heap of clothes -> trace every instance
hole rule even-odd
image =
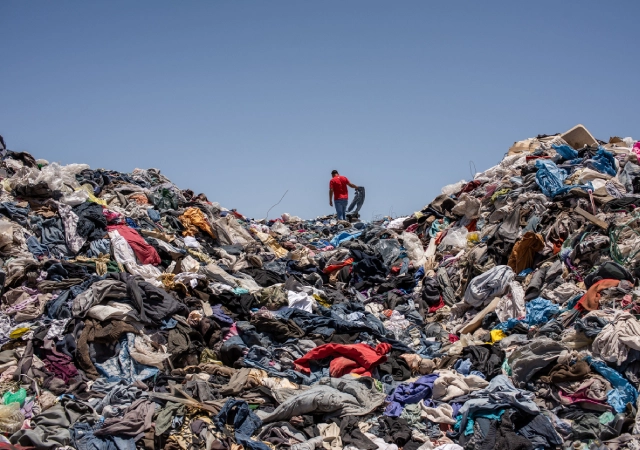
[[[324,217],[306,221],[286,214],[275,220],[252,220],[171,183],[157,168],[123,173],[75,164],[64,166],[0,147],[0,448],[132,450],[136,449],[449,450],[590,448],[640,449],[640,320],[640,141],[614,137],[608,143],[593,139],[585,129],[516,142],[501,163],[465,181],[448,186],[431,202],[413,215],[368,223]]]

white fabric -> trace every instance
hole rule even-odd
[[[140,276],[144,279],[157,287],[161,287],[162,283],[158,279],[163,273],[156,267],[150,264],[142,265],[138,264],[134,253],[132,249],[125,239],[119,234],[117,230],[113,230],[108,233],[110,238],[115,259],[119,263],[131,274]]]
[[[102,321],[109,319],[123,320],[132,309],[129,305],[118,302],[109,302],[105,305],[96,305],[91,307],[87,312],[87,317]]]
[[[525,293],[520,283],[516,281],[509,282],[510,288],[510,292],[507,294],[501,297],[495,311],[501,323],[513,318],[518,318],[526,316]]]
[[[465,376],[453,370],[439,370],[434,372],[438,374],[438,378],[434,382],[432,398],[437,401],[446,402],[450,400],[467,394],[471,392],[485,388],[490,384],[479,376],[473,375]]]
[[[290,308],[294,308],[301,309],[308,312],[313,312],[313,307],[316,303],[315,299],[304,292],[287,291],[288,304]]]
[[[592,345],[592,350],[593,354],[608,362],[614,362],[620,365],[627,359],[630,348],[640,350],[640,322],[634,316],[627,312],[618,310],[614,312],[612,316],[606,318],[610,321],[596,337]]]

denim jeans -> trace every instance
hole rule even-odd
[[[346,215],[345,217],[346,210],[348,203],[348,199],[342,199],[338,200],[334,200],[337,216],[338,220],[346,220]]]
[[[355,196],[352,202],[349,206],[348,211],[351,212],[355,207],[355,213],[357,214],[361,208],[363,204],[365,197],[365,188],[361,186],[359,186],[356,190]]]

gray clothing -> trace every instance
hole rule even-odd
[[[476,277],[472,280],[467,287],[464,297],[464,301],[471,306],[479,308],[486,306],[494,297],[498,297],[504,295],[507,291],[509,287],[509,283],[514,279],[515,275],[513,271],[509,266],[503,265],[499,265]]]
[[[460,429],[464,431],[469,415],[481,410],[495,410],[503,408],[511,407],[519,409],[529,414],[534,415],[540,412],[534,401],[535,396],[532,392],[516,389],[506,376],[502,375],[498,375],[492,380],[487,388],[473,392],[468,396],[472,398],[464,404],[459,411],[462,417]]]
[[[333,413],[337,416],[355,415],[359,416],[368,414],[384,403],[386,395],[377,391],[371,378],[363,377],[359,379],[339,378],[324,378],[307,390],[281,389],[273,391],[273,397],[281,404],[270,414],[258,413],[264,423],[277,421],[288,420],[292,417],[310,413]]]
[[[109,279],[96,282],[88,289],[76,297],[73,302],[72,309],[74,316],[79,317],[84,317],[87,311],[93,306],[103,302],[108,299],[122,299],[127,297],[127,286],[125,282]]]
[[[19,431],[11,436],[10,440],[12,444],[18,444],[24,446],[30,446],[39,449],[53,449],[70,444],[70,435],[69,428],[82,416],[88,415],[97,418],[96,414],[90,406],[84,403],[72,400],[68,398],[62,398],[59,403],[44,411],[33,418],[31,422],[32,429],[24,429]]]
[[[562,344],[546,337],[539,337],[530,343],[517,349],[509,356],[508,361],[512,371],[512,378],[517,386],[524,387],[528,381],[532,379],[541,369],[556,361],[561,352],[567,349]]]

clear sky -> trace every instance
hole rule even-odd
[[[334,168],[368,190],[362,216],[412,213],[431,201],[443,185],[470,178],[470,160],[479,172],[498,163],[513,141],[544,133],[562,132],[581,122],[600,140],[612,135],[640,137],[640,51],[638,25],[640,2],[477,1],[455,2],[350,0],[346,1],[136,1],[0,2],[0,131],[11,150],[27,150],[36,157],[67,164],[74,162],[124,171],[155,166],[181,187],[208,194],[208,198],[253,217],[262,217],[288,188],[288,194],[269,216],[287,212],[308,218],[333,212],[328,203],[328,181]]]

